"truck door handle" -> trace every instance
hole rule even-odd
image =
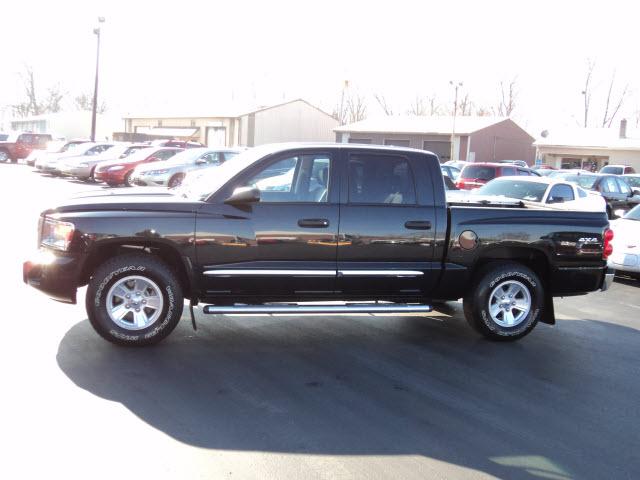
[[[299,219],[297,223],[299,227],[306,228],[327,228],[329,225],[329,220],[320,218],[311,218],[309,219]]]
[[[404,225],[406,229],[421,230],[430,230],[431,228],[431,222],[429,221],[407,221]]]

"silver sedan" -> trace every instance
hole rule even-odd
[[[244,148],[191,148],[177,154],[169,160],[166,161],[140,165],[135,169],[131,179],[135,184],[143,186],[167,186],[171,188],[176,187],[180,184],[188,172],[199,169],[214,167],[234,157],[244,150]]]

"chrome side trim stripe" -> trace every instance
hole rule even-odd
[[[316,314],[325,313],[342,314],[365,313],[424,313],[432,311],[432,307],[424,304],[356,304],[334,305],[301,305],[293,304],[285,305],[272,304],[268,305],[236,305],[230,306],[208,305],[204,306],[203,313],[208,314]]]
[[[422,271],[405,270],[339,270],[337,274],[344,276],[370,276],[393,277],[403,277],[420,276],[424,275]]]
[[[338,275],[342,276],[395,277],[408,277],[423,276],[423,271],[405,270],[306,270],[284,269],[215,269],[204,271],[204,275],[229,277],[230,276],[330,276],[334,276]]]
[[[204,274],[210,276],[244,276],[336,276],[336,270],[302,270],[284,269],[280,270],[266,269],[216,269],[204,271]]]

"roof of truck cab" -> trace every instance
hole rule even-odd
[[[349,150],[376,150],[394,152],[407,152],[435,155],[433,152],[425,150],[408,147],[386,145],[368,144],[345,143],[327,142],[284,142],[282,143],[265,144],[257,147],[253,147],[253,149],[262,149],[267,153],[287,150],[302,149],[314,149],[333,148]]]

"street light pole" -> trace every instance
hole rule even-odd
[[[93,32],[97,37],[97,45],[96,62],[95,79],[93,100],[92,109],[91,137],[91,141],[95,142],[96,126],[97,102],[98,94],[99,72],[99,65],[100,43],[100,27],[96,27],[98,28],[94,28]],[[98,23],[104,23],[105,20],[104,17],[98,17]]]
[[[455,160],[454,156],[454,152],[455,126],[457,111],[458,91],[459,87],[463,86],[463,82],[457,82],[449,81],[450,85],[454,86],[455,90],[454,106],[453,117],[453,121],[451,137],[450,146],[450,160]]]

